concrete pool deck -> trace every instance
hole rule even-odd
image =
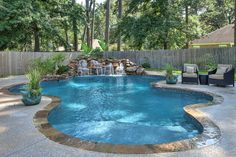
[[[236,156],[236,88],[230,87],[225,88],[212,86],[188,85],[176,85],[176,87],[185,88],[210,92],[223,96],[224,100],[222,104],[214,106],[211,106],[199,109],[205,113],[212,121],[220,127],[221,131],[221,139],[217,144],[202,148],[181,152],[165,153],[145,155],[143,154],[137,155],[125,155],[101,153],[88,151],[59,144],[48,139],[36,129],[33,123],[33,117],[36,112],[51,102],[51,99],[44,97],[41,104],[36,106],[28,107],[23,106],[20,100],[20,96],[6,95],[0,92],[0,156],[18,156],[23,157],[32,156],[36,157],[47,156],[53,157],[54,156],[115,156],[177,156],[192,156],[196,157],[203,156],[212,156],[216,157],[225,156]],[[0,88],[13,84],[26,82],[25,76],[18,76],[4,79],[0,79]]]

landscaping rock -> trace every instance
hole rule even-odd
[[[68,65],[69,69],[68,73],[60,77],[56,76],[47,77],[47,80],[54,79],[64,79],[69,77],[73,77],[79,75],[80,75],[77,70],[78,65],[80,60],[86,60],[88,64],[88,68],[92,68],[91,64],[90,64],[92,60],[95,60],[102,64],[104,67],[112,63],[113,67],[114,67],[114,71],[116,71],[116,68],[119,67],[120,63],[122,63],[124,67],[124,69],[127,75],[145,75],[145,73],[146,73],[144,68],[140,66],[137,66],[137,64],[132,62],[128,59],[97,59],[90,57],[83,56],[78,59],[72,59]]]
[[[145,73],[145,69],[141,67],[140,67],[136,70],[136,74],[139,75],[144,75]]]

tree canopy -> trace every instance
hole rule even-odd
[[[126,50],[141,50],[164,49],[176,49],[187,48],[189,42],[205,34],[220,28],[226,25],[234,22],[234,0],[139,0],[131,0],[127,1],[117,0],[108,0],[103,3],[97,3],[96,0],[85,0],[84,5],[78,3],[74,0],[0,0],[0,50],[11,51],[59,51],[62,46],[64,51],[78,51],[83,42],[91,46],[93,42],[93,38],[108,42],[109,46],[111,50],[121,49]]]

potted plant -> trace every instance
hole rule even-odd
[[[171,64],[167,64],[166,67],[166,83],[169,84],[176,84],[177,82],[177,76],[173,74],[173,70],[174,68]]]
[[[39,104],[41,101],[41,96],[42,96],[41,92],[42,90],[40,86],[41,79],[41,77],[42,79],[40,70],[36,69],[31,69],[26,76],[29,82],[28,81],[27,87],[27,91],[24,93],[23,94],[22,102],[27,106],[30,106]]]

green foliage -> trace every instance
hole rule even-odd
[[[72,24],[72,18],[76,19],[78,24],[84,23],[84,13],[85,11],[81,5],[77,3],[72,6],[71,0],[52,0],[48,1],[34,0],[1,0],[0,3],[0,22],[1,20],[0,29],[0,50],[10,49],[11,50],[27,51],[31,51],[35,48],[32,47],[36,35],[39,39],[40,49],[43,51],[55,51],[57,47],[62,46],[66,47],[68,49],[70,46],[69,42],[70,34],[73,31],[71,26]],[[68,40],[65,35],[66,34],[68,35]]]
[[[209,70],[211,69],[215,69],[217,67],[217,63],[213,55],[209,54],[205,54],[200,58],[199,59],[199,60],[197,64],[202,68],[205,69]]]
[[[206,3],[204,10],[205,8],[205,10],[200,16],[201,23],[204,24],[202,27],[209,32],[213,31],[222,27],[228,24],[232,24],[234,20],[234,2],[233,0],[215,1],[208,0],[204,2]]]
[[[217,64],[215,60],[213,59],[215,58],[210,58],[209,62],[206,64],[207,68],[210,70],[211,69],[215,69],[217,66]]]
[[[99,46],[101,46],[94,49],[86,44],[87,43],[83,43],[81,47],[83,51],[83,54],[86,55],[93,57],[100,58],[104,57],[103,56],[103,53],[108,47],[106,43],[102,41],[99,40],[98,43],[99,41]]]
[[[102,58],[103,56],[103,52],[100,48],[96,48],[92,50],[90,54],[92,57],[98,58]]]
[[[57,71],[57,75],[61,75],[67,73],[69,71],[69,67],[67,66],[62,65],[60,66],[59,66]]]
[[[27,85],[28,85],[28,89],[30,92],[32,96],[36,96],[40,95],[42,90],[40,86],[40,82],[41,82],[42,75],[40,71],[41,70],[35,69],[31,69],[26,76],[28,80],[29,81]]]
[[[234,22],[234,0],[220,0],[216,1],[210,0],[160,0],[156,1],[150,0],[130,0],[128,1],[123,1],[123,19],[117,19],[117,13],[118,9],[117,1],[111,1],[110,28],[110,45],[116,45],[120,33],[122,37],[122,49],[129,50],[142,50],[165,49],[177,49],[184,48],[186,43],[217,29]],[[90,18],[86,20],[86,9],[81,5],[71,0],[50,0],[46,1],[38,0],[0,0],[0,51],[8,50],[23,51],[34,51],[34,46],[38,44],[41,51],[57,51],[59,47],[64,47],[66,51],[71,51],[74,40],[74,33],[78,35],[78,39],[81,43],[85,42],[87,32],[83,29],[89,24],[91,24],[92,19],[91,8],[89,11]],[[94,39],[103,39],[105,28],[105,2],[96,5],[94,23]],[[93,49],[82,43],[82,48],[85,54],[89,55]],[[103,41],[99,41],[100,46],[103,52],[109,47]],[[188,22],[186,22],[186,8],[188,8]],[[77,22],[73,27],[73,21]]]
[[[93,48],[88,45],[86,44],[88,43],[82,43],[81,47],[82,51],[85,55],[89,55],[91,53],[92,49]]]
[[[57,74],[59,69],[59,66],[62,66],[62,62],[63,63],[65,59],[65,55],[61,53],[56,53],[58,54],[54,54],[51,59],[53,64],[54,70],[53,74]]]
[[[51,59],[55,66],[61,66],[64,61],[65,61],[66,57],[63,53],[56,53],[58,54],[54,54]]]
[[[151,65],[148,63],[143,63],[142,66],[144,68],[151,68]]]
[[[136,49],[140,50],[145,49],[163,49],[175,47],[176,48],[182,48],[184,41],[184,37],[183,39],[184,33],[182,32],[183,26],[182,20],[183,21],[180,9],[180,1],[174,1],[176,2],[162,0],[158,1],[138,1],[132,0],[129,4],[129,8],[127,12],[128,16],[124,17],[122,21],[120,22],[119,27],[123,36],[125,41],[129,41],[130,49]]]
[[[98,41],[101,51],[104,51],[108,49],[108,46],[104,41],[100,40]]]
[[[228,24],[233,23],[232,19],[234,19],[233,12],[234,10],[233,5],[234,1],[230,0],[223,1],[199,0],[183,0],[177,1],[169,0],[171,1],[161,0],[155,1],[147,0],[143,1],[131,0],[126,3],[127,7],[125,14],[123,18],[119,23],[117,30],[117,35],[120,31],[123,37],[123,41],[126,43],[125,48],[128,49],[136,49],[140,50],[151,49],[176,49],[185,48],[186,42],[191,41],[205,34],[215,30],[219,28]],[[186,22],[186,6],[188,9],[188,22]]]
[[[30,69],[38,69],[38,70],[43,76],[49,74],[57,74],[59,69],[60,66],[61,68],[63,61],[64,63],[65,57],[65,55],[61,53],[56,53],[58,54],[54,54],[52,57],[45,59],[40,58],[36,59],[33,61],[31,67],[30,65]]]
[[[33,61],[31,67],[30,65],[30,69],[38,69],[43,76],[49,74],[53,74],[55,66],[54,63],[51,58],[48,58],[44,60],[41,58],[37,58],[39,59],[36,59]]]
[[[169,77],[173,76],[173,72],[174,68],[171,64],[166,64],[165,68],[166,72],[166,76]]]

